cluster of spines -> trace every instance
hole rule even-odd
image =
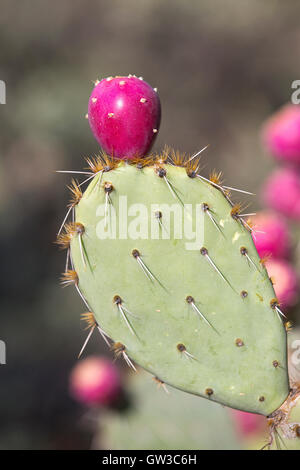
[[[166,146],[162,154],[153,154],[146,157],[129,160],[125,163],[136,166],[137,169],[142,170],[146,167],[153,167],[158,177],[164,179],[172,195],[178,199],[178,195],[167,177],[166,164],[185,168],[188,178],[200,178],[220,190],[229,202],[232,208],[230,212],[232,218],[242,224],[244,228],[252,233],[252,227],[242,218],[251,215],[242,213],[245,209],[239,204],[234,204],[230,198],[230,190],[236,190],[247,194],[251,193],[222,185],[222,174],[215,171],[211,173],[208,179],[199,174],[200,164],[199,152],[191,158]],[[89,172],[81,172],[89,177],[79,185],[74,179],[70,188],[72,195],[69,208],[75,208],[82,196],[80,186],[96,176],[115,169],[120,162],[104,153],[97,156],[86,159]],[[84,252],[81,238],[85,231],[83,224],[73,222],[65,224],[63,232],[59,234],[57,242],[61,247],[68,250],[66,269],[61,281],[63,285],[74,285],[88,308],[87,303],[80,291],[78,285],[79,281],[76,271],[68,269],[68,259],[71,239],[75,236],[79,236],[83,263],[85,264]],[[115,294],[113,301],[132,334],[136,333],[127,315],[135,316],[124,306],[120,296]],[[81,354],[96,326],[105,340],[108,344],[107,336],[96,321],[93,313],[89,312],[84,318],[90,328],[90,333],[80,353]],[[153,282],[157,279],[144,262],[139,251],[133,248],[132,254],[149,280]],[[117,357],[122,356],[130,367],[136,370],[128,356],[126,346],[121,343],[113,343],[111,347]],[[202,247],[200,251],[220,277],[237,293],[229,281],[219,269],[208,253],[207,248]],[[198,308],[192,296],[188,295],[185,300],[203,320],[218,333],[202,312]],[[216,228],[223,233],[216,219],[212,208],[207,203],[203,203],[202,208]],[[183,343],[179,343],[175,346],[180,353],[191,359],[198,360],[186,347]],[[246,247],[240,247],[240,253],[247,259],[248,263],[261,272],[249,255]],[[113,186],[107,181],[102,184],[108,202]],[[270,305],[280,316],[284,316],[279,307],[278,299],[271,299]],[[241,347],[245,344],[242,339],[238,338],[234,341],[237,347]],[[204,393],[209,397],[215,392],[209,387]],[[158,211],[157,216],[158,223],[162,224],[162,213]],[[239,293],[243,299],[248,296],[248,292],[243,290]],[[276,369],[279,365],[278,360],[274,360],[272,364]],[[285,325],[287,331],[291,328],[288,321]],[[260,401],[264,401],[264,397],[259,397]]]

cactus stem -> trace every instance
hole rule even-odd
[[[117,357],[122,356],[128,366],[134,370],[136,373],[137,371],[134,365],[130,359],[129,358],[126,352],[126,346],[119,342],[112,344],[111,348],[113,351],[115,355],[115,358],[119,358]]]
[[[225,282],[236,292],[232,285],[231,284],[228,280],[222,273],[215,264],[211,258],[208,254],[208,250],[204,247],[203,246],[200,250],[200,252],[209,262],[214,269],[219,275],[223,280]]]
[[[186,298],[186,302],[191,305],[193,309],[199,316],[199,317],[203,319],[207,325],[214,329],[214,332],[215,330],[217,334],[218,333],[213,326],[201,312],[195,303],[194,298],[191,296],[187,296]]]

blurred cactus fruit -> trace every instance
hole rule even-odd
[[[267,206],[296,221],[300,221],[300,172],[291,168],[281,168],[274,171],[265,183],[263,190],[263,199]]]
[[[297,302],[298,298],[298,278],[297,273],[291,264],[284,260],[275,259],[271,258],[265,262],[265,265],[269,275],[274,285],[274,289],[277,297],[280,303],[283,308],[287,308],[293,306]]]
[[[267,120],[263,128],[262,135],[263,142],[268,151],[278,160],[288,162],[300,164],[300,107],[289,103],[282,108]]]
[[[121,390],[121,384],[119,372],[116,366],[110,361],[104,358],[98,357],[90,357],[80,361],[73,369],[70,376],[70,393],[76,400],[86,405],[108,405],[113,403],[118,397]]]
[[[144,156],[150,149],[157,135],[160,124],[161,113],[160,100],[157,91],[141,78],[143,77],[128,76],[109,77],[96,83],[89,100],[88,111],[88,117],[90,126],[95,137],[104,151],[115,158],[124,159],[131,159]]]
[[[266,421],[264,417],[260,415],[241,411],[232,409],[230,412],[236,428],[237,434],[243,438],[247,438],[256,434],[258,434],[266,430]]]
[[[272,255],[272,257],[280,258],[284,258],[288,256],[290,251],[290,237],[288,225],[283,217],[273,212],[264,211],[258,213],[250,219],[251,225],[253,229],[252,235],[257,251],[261,258]]]

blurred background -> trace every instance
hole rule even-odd
[[[205,177],[214,168],[222,170],[227,184],[255,192],[257,196],[251,199],[250,212],[261,208],[260,189],[269,172],[276,166],[261,144],[260,129],[265,119],[291,98],[291,82],[299,78],[300,48],[299,1],[221,0],[51,0],[0,0],[0,79],[5,81],[7,89],[7,105],[0,105],[1,127],[0,136],[1,294],[0,338],[7,346],[7,365],[0,365],[0,449],[54,449],[137,448],[238,448],[243,446],[233,418],[221,407],[173,390],[169,396],[141,373],[138,378],[130,378],[121,361],[117,363],[124,389],[117,403],[109,407],[88,407],[72,399],[69,390],[69,376],[86,335],[80,315],[85,309],[73,289],[61,289],[58,278],[64,267],[64,256],[54,244],[56,233],[63,218],[68,197],[65,187],[70,181],[69,176],[55,173],[59,169],[82,169],[85,165],[84,158],[100,151],[85,118],[88,100],[95,80],[108,76],[134,74],[141,76],[158,90],[162,105],[162,125],[154,148],[160,149],[166,144],[193,154],[209,143],[203,159]],[[95,334],[84,353],[112,357],[100,337]],[[161,418],[163,409],[166,416],[165,422],[149,423],[154,409]],[[213,423],[223,423],[223,441],[214,431]],[[176,401],[183,406],[182,416],[174,416]],[[297,325],[297,310],[295,306],[288,314]],[[138,443],[130,431],[141,426]],[[294,249],[300,233],[292,226]],[[203,431],[212,428],[209,436]]]

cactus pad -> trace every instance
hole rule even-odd
[[[178,156],[171,161],[164,156],[127,163],[107,159],[101,168],[100,159],[93,164],[94,176],[75,209],[75,222],[68,227],[62,237],[66,245],[69,239],[71,250],[72,268],[77,274],[73,281],[88,305],[102,331],[113,341],[115,351],[141,366],[164,382],[177,388],[241,410],[268,415],[281,406],[288,394],[289,388],[286,359],[286,332],[272,284],[253,244],[250,227],[242,221],[239,206],[233,206],[228,193],[213,178],[211,182],[197,175],[197,161],[186,163]]]

